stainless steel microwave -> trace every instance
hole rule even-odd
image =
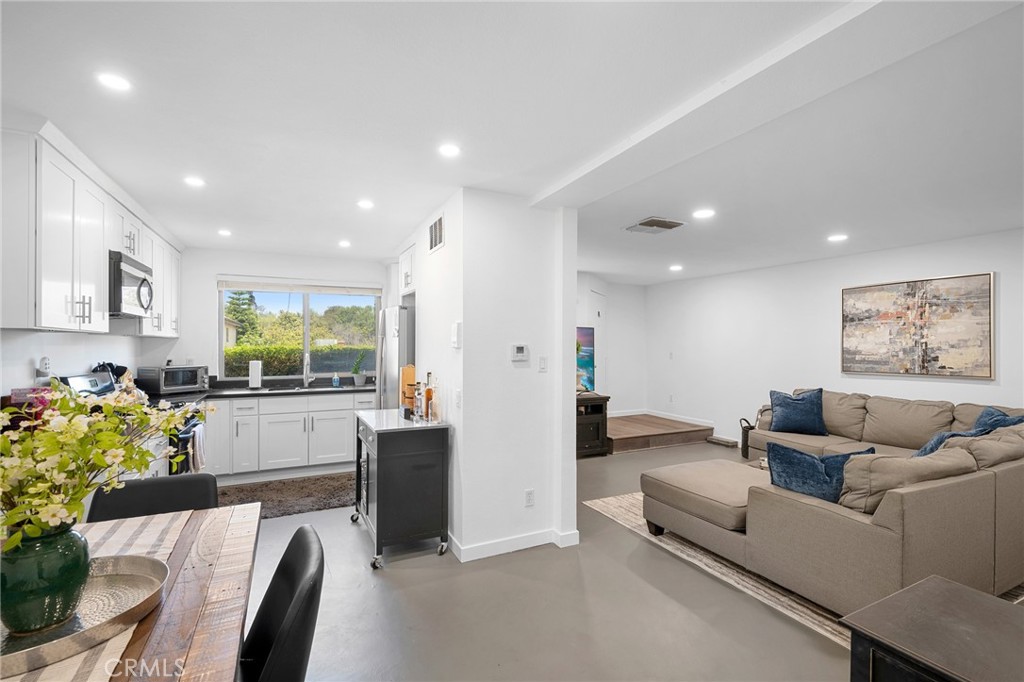
[[[209,377],[208,366],[165,366],[163,367],[139,367],[135,379],[135,385],[150,395],[164,395],[209,390]]]
[[[142,263],[111,249],[109,253],[109,268],[108,272],[110,315],[114,317],[149,317],[153,300],[152,269]]]

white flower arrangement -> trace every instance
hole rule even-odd
[[[32,538],[57,531],[83,519],[85,498],[100,487],[105,491],[122,486],[121,475],[127,472],[145,473],[155,459],[167,459],[175,464],[185,457],[169,446],[156,456],[145,445],[154,436],[169,437],[177,432],[192,413],[202,420],[212,407],[203,409],[193,404],[174,410],[165,400],[150,408],[146,395],[130,387],[102,397],[77,394],[73,389],[54,380],[49,389],[43,389],[21,408],[7,407],[0,414],[0,492],[1,532],[5,538],[3,551],[18,547],[25,536]]]

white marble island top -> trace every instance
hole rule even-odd
[[[362,421],[368,427],[377,433],[392,431],[404,431],[420,429],[449,429],[449,424],[442,422],[429,422],[421,420],[404,420],[401,409],[385,409],[383,410],[359,410],[355,412],[357,419]]]

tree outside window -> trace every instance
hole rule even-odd
[[[264,376],[301,376],[303,372],[303,355],[308,349],[312,374],[348,374],[361,351],[365,352],[362,365],[364,370],[375,367],[376,341],[376,317],[378,297],[371,295],[245,290],[223,290],[222,334],[224,377],[248,376],[248,365],[251,360],[262,360]]]

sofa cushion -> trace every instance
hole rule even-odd
[[[954,422],[949,430],[959,432],[971,430],[975,425],[979,416],[986,406],[972,403],[959,403],[954,408]],[[994,406],[999,410],[1012,417],[1017,416],[1024,416],[1024,408],[1011,408],[999,406]]]
[[[950,477],[976,471],[978,467],[974,457],[962,448],[950,448],[941,450],[926,457],[908,457],[880,454],[851,457],[845,465],[843,490],[839,502],[843,507],[866,513],[874,513],[887,491],[920,482]]]
[[[668,466],[650,470],[641,474],[641,491],[663,503],[729,530],[742,530],[746,527],[747,496],[750,486],[770,484],[770,474],[758,468],[726,460],[709,460]]]
[[[953,404],[945,401],[908,400],[876,396],[868,397],[866,405],[867,412],[862,440],[905,448],[919,449],[937,432],[949,431],[953,421]]]
[[[766,451],[768,442],[776,442],[799,450],[806,453],[819,455],[824,454],[824,448],[847,443],[860,444],[840,436],[814,436],[802,434],[772,432],[758,429],[750,431],[748,443],[751,447],[759,450]]]
[[[1024,424],[1024,416],[1012,417],[995,407],[985,407],[980,414],[971,430],[960,432],[941,432],[936,434],[917,452],[916,456],[926,456],[936,451],[947,441],[955,437],[961,437],[972,438],[984,436],[999,428]]]
[[[772,409],[771,431],[815,435],[828,435],[823,417],[822,396],[822,388],[807,391],[797,396],[778,391],[770,391],[770,400]]]
[[[912,449],[904,448],[900,448],[895,446],[876,443],[851,441],[843,444],[825,446],[822,453],[826,455],[854,452],[869,448],[873,448],[877,454],[885,454],[908,457],[913,456],[917,451]]]
[[[843,468],[847,460],[856,455],[874,454],[874,450],[870,449],[857,452],[821,456],[809,454],[777,443],[768,443],[767,456],[772,485],[834,503],[838,501],[843,488]]]
[[[857,441],[862,439],[866,414],[866,403],[869,396],[861,393],[846,393],[824,390],[822,394],[823,413],[824,421],[828,434],[842,436]],[[810,389],[795,389],[794,394],[803,393]]]
[[[967,450],[975,459],[980,468],[990,468],[999,464],[1024,459],[1024,424],[997,429],[986,435],[975,437],[953,437],[946,441],[944,447],[948,448],[957,447]]]

